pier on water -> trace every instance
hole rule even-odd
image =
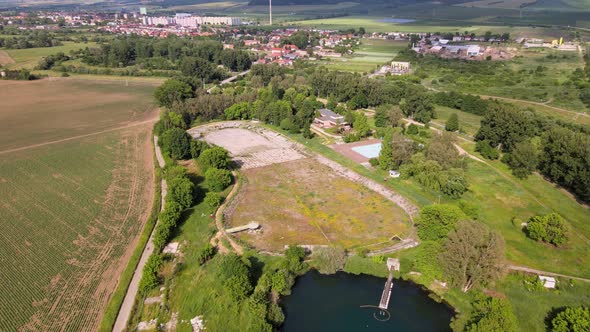
[[[393,271],[400,271],[400,266],[399,259],[393,258],[388,258],[387,263],[387,267],[389,271],[388,277],[384,287],[383,291],[379,305],[379,308],[383,310],[387,310],[389,303],[393,286]]]

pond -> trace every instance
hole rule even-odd
[[[385,18],[383,19],[378,20],[378,22],[387,23],[398,23],[400,24],[416,22],[412,19],[394,18]]]
[[[388,321],[378,321],[388,318],[387,314],[383,313],[376,307],[379,303],[386,279],[365,275],[355,275],[341,272],[331,275],[323,275],[313,270],[298,279],[292,290],[292,294],[281,301],[286,317],[282,330],[283,332],[316,331],[438,331],[450,331],[449,323],[454,314],[452,310],[444,304],[436,302],[429,297],[427,292],[411,282],[394,279],[392,292],[388,310],[390,316]],[[361,307],[368,305],[372,307]]]

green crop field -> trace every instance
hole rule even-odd
[[[123,83],[111,83],[69,80],[31,82],[0,81],[0,100],[10,101],[10,107],[2,107],[0,112],[3,140],[0,150],[0,224],[2,235],[0,260],[3,264],[0,275],[3,282],[0,286],[0,331],[28,330],[96,330],[106,305],[117,284],[118,276],[125,267],[149,212],[153,195],[153,169],[149,131],[154,107],[149,102],[154,87],[125,87]]]

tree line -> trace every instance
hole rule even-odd
[[[590,201],[590,145],[590,129],[584,126],[565,123],[540,115],[531,110],[523,110],[510,105],[499,103],[492,103],[481,122],[481,126],[476,135],[477,147],[484,157],[491,159],[499,158],[499,152],[503,152],[502,161],[509,165],[516,177],[525,178],[537,170],[554,182],[571,190],[577,197],[586,202]]]

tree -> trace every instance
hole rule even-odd
[[[357,112],[354,114],[354,118],[353,127],[356,133],[360,138],[365,137],[370,133],[370,127],[368,123],[368,120],[365,114],[361,112]]]
[[[503,239],[499,233],[490,230],[482,223],[470,221],[464,221],[458,223],[456,230],[450,232],[443,251],[439,257],[442,266],[449,281],[455,286],[460,287],[464,293],[475,287],[497,280],[501,275],[504,267],[505,244]]]
[[[448,169],[454,167],[461,166],[461,157],[455,146],[455,136],[450,133],[444,133],[436,139],[432,140],[428,147],[426,151],[426,157],[431,160],[437,161],[444,169]]]
[[[199,82],[200,83],[209,81],[214,74],[215,69],[212,63],[204,59],[197,57],[183,57],[181,61],[179,66],[180,70],[184,76],[198,78]]]
[[[569,307],[557,314],[557,315],[551,322],[553,332],[585,332],[590,331],[590,308],[582,306],[580,307]]]
[[[395,165],[395,161],[393,157],[393,134],[388,132],[383,139],[381,146],[381,149],[379,155],[379,167],[383,170],[389,170],[394,169]]]
[[[145,294],[150,290],[154,288],[159,284],[158,275],[160,268],[162,264],[162,256],[157,253],[153,253],[148,259],[144,268],[142,272],[142,277],[140,281],[139,288],[141,292]]]
[[[173,159],[183,159],[189,156],[191,151],[191,136],[182,129],[175,127],[165,131],[162,135],[161,140],[161,146],[164,151],[168,152]]]
[[[168,192],[166,198],[167,201],[173,201],[178,203],[184,209],[185,209],[191,206],[193,201],[193,197],[194,185],[191,180],[186,177],[178,177],[173,179],[168,184]]]
[[[193,159],[197,159],[203,151],[207,149],[208,147],[207,143],[201,140],[196,140],[192,139],[190,143],[190,154]]]
[[[454,132],[459,130],[459,119],[457,114],[453,112],[447,121],[445,125],[445,130],[447,131]]]
[[[541,241],[552,244],[556,246],[559,246],[563,244],[568,240],[566,224],[565,220],[558,213],[552,213],[542,216],[535,216],[529,219],[525,230],[527,234],[527,236],[536,241]]]
[[[516,144],[514,149],[510,154],[507,162],[511,169],[513,174],[517,177],[521,179],[526,179],[536,168],[538,164],[538,152],[536,147],[532,143],[527,141]]]
[[[175,102],[181,102],[193,96],[193,91],[190,85],[186,83],[173,79],[169,79],[157,88],[154,93],[154,96],[160,107],[161,106],[170,108]]]
[[[209,167],[205,173],[205,183],[211,190],[219,192],[223,190],[230,185],[232,180],[231,173],[229,170],[222,169],[218,169],[213,167]]]
[[[419,133],[419,129],[417,125],[413,124],[410,124],[407,129],[406,133],[409,135],[415,135]]]
[[[509,301],[505,299],[486,297],[476,300],[473,305],[474,309],[471,315],[471,319],[466,327],[466,331],[471,332],[514,332],[518,331],[517,319],[513,312],[512,307]]]
[[[228,169],[230,164],[230,159],[228,151],[220,147],[215,146],[202,152],[198,160],[200,166],[205,173],[208,168],[212,167],[220,169]]]
[[[428,123],[435,115],[434,111],[434,107],[431,99],[429,95],[423,92],[417,92],[409,95],[404,99],[400,102],[400,108],[404,115],[413,118],[417,121],[423,123]]]
[[[416,224],[417,229],[420,239],[427,241],[440,241],[446,239],[449,232],[453,230],[458,222],[466,218],[465,214],[456,206],[445,204],[438,204],[424,207],[420,212],[420,216]]]
[[[215,192],[207,192],[204,199],[204,203],[211,209],[209,210],[215,211],[220,205],[223,199],[222,198],[219,193]]]
[[[315,266],[321,274],[333,274],[342,269],[344,266],[346,259],[346,254],[344,249],[335,247],[321,247],[314,250],[312,257]]]
[[[395,127],[399,125],[403,115],[400,109],[388,104],[378,106],[375,113],[375,127]]]
[[[253,291],[253,287],[247,275],[243,274],[239,274],[231,277],[229,279],[225,280],[223,284],[233,298],[238,302],[243,300]]]
[[[489,140],[480,140],[482,141],[477,141],[475,150],[480,153],[483,157],[487,159],[494,160],[499,158],[499,153],[497,149],[493,148],[490,144]]]

